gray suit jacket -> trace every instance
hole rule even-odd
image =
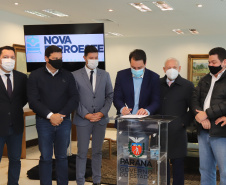
[[[80,126],[84,126],[89,125],[90,121],[84,118],[86,114],[91,113],[97,112],[101,112],[105,115],[104,116],[98,123],[103,125],[109,123],[108,112],[111,106],[113,99],[113,91],[112,84],[111,82],[109,73],[101,69],[97,68],[96,83],[95,91],[94,93],[89,79],[86,71],[84,66],[82,69],[75,71],[72,73],[75,79],[76,85],[77,90],[79,94],[79,99],[78,106],[75,111],[74,115],[73,124]]]

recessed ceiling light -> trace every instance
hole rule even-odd
[[[143,12],[148,12],[153,11],[151,9],[142,3],[130,3],[130,5],[134,7],[140,11]]]
[[[162,11],[173,10],[173,8],[168,4],[164,1],[156,1],[158,2],[153,2],[153,4],[154,4],[162,10]]]
[[[14,3],[15,5],[19,5],[19,3]]]
[[[115,10],[111,9],[108,9],[109,12],[113,12]]]
[[[98,23],[116,23],[112,20],[108,19],[94,19],[92,20]]]
[[[190,33],[195,34],[199,34],[199,32],[195,29],[189,29]]]
[[[108,36],[110,33],[110,35],[117,36],[124,36],[122,34],[114,32],[108,32]]]
[[[60,17],[67,17],[68,15],[58,11],[51,9],[44,9],[46,10],[41,10],[43,11],[54,15]]]
[[[184,32],[180,29],[173,29],[172,31],[178,34],[184,34]]]
[[[200,8],[204,6],[201,4],[197,4],[197,8],[198,7]]]
[[[25,10],[26,13],[28,13],[41,17],[49,17],[49,16],[39,12],[35,11],[33,11]]]

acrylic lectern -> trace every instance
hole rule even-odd
[[[166,116],[148,116],[150,117],[137,118],[123,117],[119,117],[116,119],[117,123],[117,184],[120,185],[159,185],[167,185],[167,157],[168,123],[172,121],[176,117]]]

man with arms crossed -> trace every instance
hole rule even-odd
[[[87,155],[89,143],[92,134],[92,177],[94,185],[99,185],[101,180],[101,172],[102,150],[102,146],[105,135],[106,126],[109,121],[108,112],[111,106],[113,98],[113,90],[110,78],[109,73],[96,67],[98,66],[98,51],[95,46],[89,45],[85,47],[84,56],[85,62],[85,67],[81,69],[74,72],[73,73],[76,83],[77,90],[79,94],[79,103],[78,107],[75,112],[73,122],[76,126],[77,132],[77,136],[78,144],[77,142],[78,152],[76,162],[76,181],[78,185],[84,185],[85,181],[85,176]]]
[[[68,168],[67,151],[70,141],[71,122],[70,117],[70,113],[76,108],[76,91],[74,78],[71,73],[63,69],[62,68],[62,49],[53,45],[45,49],[45,57],[46,65],[32,72],[29,77],[28,84],[28,94],[29,106],[36,114],[36,126],[38,134],[39,148],[41,155],[39,163],[39,173],[41,185],[52,185],[52,165],[53,147],[56,160],[56,177],[58,185],[68,185]]]
[[[226,142],[226,128],[222,122],[225,119],[221,117],[226,115],[226,74],[225,70],[226,62],[226,49],[219,47],[210,50],[209,55],[209,66],[210,73],[206,75],[199,81],[198,85],[194,91],[192,99],[192,110],[196,116],[195,117],[198,125],[199,157],[200,161],[201,185],[216,185],[216,166],[217,164],[219,169],[220,175],[220,185],[225,185],[226,183]]]
[[[1,161],[4,145],[6,142],[7,148],[9,161],[8,178],[8,185],[18,185],[19,178],[20,174],[21,164],[20,160],[21,156],[22,141],[24,125],[23,112],[23,108],[27,101],[26,90],[27,76],[24,74],[15,70],[13,70],[15,65],[15,51],[13,47],[8,46],[0,47],[0,74],[1,78],[0,79],[0,119],[1,117],[0,126],[0,161]]]

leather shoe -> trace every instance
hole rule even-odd
[[[93,183],[93,185],[102,185],[99,183]]]

